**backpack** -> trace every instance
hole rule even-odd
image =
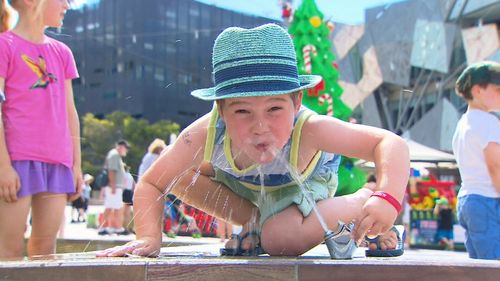
[[[95,180],[95,187],[99,189],[103,187],[108,186],[109,182],[108,174],[108,170],[106,169],[102,169],[102,170],[97,176]]]

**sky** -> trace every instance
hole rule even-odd
[[[324,19],[339,23],[355,25],[364,23],[365,9],[382,5],[389,5],[396,2],[406,1],[408,0],[353,0],[349,1],[343,0],[316,0],[317,6],[324,15]],[[277,20],[281,19],[281,8],[279,4],[280,0],[195,0],[197,1],[217,6],[223,8],[237,11],[249,14],[272,18]],[[101,0],[73,0],[73,8],[78,8],[85,4],[93,4]],[[295,9],[301,4],[302,0],[292,0]],[[17,17],[13,17],[13,22],[17,21]]]
[[[349,1],[343,0],[316,0],[317,6],[324,15],[324,19],[346,24],[360,24],[364,22],[365,9],[376,6],[384,5],[404,1],[402,0],[353,0]],[[278,0],[196,0],[204,3],[213,4],[220,7],[256,15],[268,17],[275,19],[281,19],[281,8]],[[302,1],[299,0],[292,1],[295,8],[299,6]]]
[[[316,3],[324,15],[324,19],[346,24],[360,24],[364,22],[364,14],[365,9],[376,6],[385,5],[396,2],[400,2],[405,0],[353,0],[349,1],[343,0],[316,0]],[[195,0],[197,1],[218,6],[224,8],[255,15],[277,19],[281,19],[281,8],[279,4],[280,0]],[[94,3],[100,0],[73,0],[77,6],[86,3]],[[299,6],[302,1],[299,0],[292,1],[295,8]]]

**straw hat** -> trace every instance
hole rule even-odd
[[[251,29],[232,27],[225,29],[217,38],[214,45],[212,58],[213,64],[213,76],[215,83],[215,87],[196,90],[190,93],[195,97],[204,100],[213,100],[239,97],[266,96],[287,94],[314,87],[321,81],[321,76],[315,75],[298,75],[296,56],[292,40],[286,30],[275,24],[268,24]]]

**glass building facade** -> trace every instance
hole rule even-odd
[[[190,96],[190,92],[195,89],[213,86],[211,59],[213,43],[218,34],[225,28],[230,26],[251,27],[275,21],[271,19],[243,14],[190,0],[101,0],[97,4],[85,6],[77,10],[68,11],[63,28],[56,38],[66,43],[73,51],[80,76],[73,84],[78,111],[81,115],[90,112],[99,117],[116,110],[127,112],[136,117],[141,117],[153,122],[162,119],[172,120],[184,127],[211,109],[212,103],[198,100]]]

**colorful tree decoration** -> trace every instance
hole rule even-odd
[[[282,9],[281,15],[284,22],[286,24],[292,21],[293,17],[293,13],[292,2],[291,0],[280,0],[278,2]]]
[[[338,65],[335,61],[335,57],[331,50],[331,42],[328,35],[333,31],[335,27],[333,23],[329,21],[323,21],[323,14],[318,8],[314,0],[303,0],[297,10],[293,11],[293,21],[291,22],[288,30],[293,39],[297,56],[298,66],[300,74],[314,74],[322,76],[323,80],[318,86],[304,93],[303,104],[309,108],[320,114],[332,116],[348,122],[352,113],[352,109],[344,103],[340,98],[343,93],[343,90],[338,83],[339,75]],[[354,166],[354,159],[343,157],[338,176],[339,178],[339,184],[336,195],[341,195],[350,194],[356,191],[363,186],[366,181],[367,176],[365,172]]]
[[[324,22],[322,12],[318,9],[314,0],[304,0],[296,11],[293,12],[294,17],[289,27],[289,32],[293,39],[297,55],[299,72],[302,74],[312,74],[321,75],[323,79],[323,83],[305,94],[303,102],[307,107],[321,114],[332,115],[343,120],[347,120],[352,113],[352,109],[345,105],[340,98],[343,91],[338,83],[339,73],[335,63],[335,57],[331,50],[331,42],[329,39],[330,30],[333,30],[331,22]]]

